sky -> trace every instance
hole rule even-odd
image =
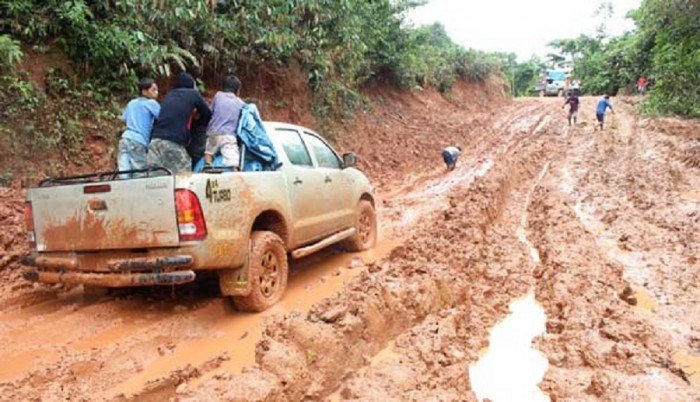
[[[408,15],[409,20],[416,26],[439,22],[444,25],[449,36],[457,43],[465,47],[488,51],[512,52],[517,54],[519,62],[525,61],[533,55],[537,55],[543,58],[552,50],[545,45],[553,39],[574,38],[583,33],[592,35],[602,19],[593,15],[601,1],[598,0],[430,0],[427,4],[410,11]],[[641,0],[612,0],[613,15],[607,24],[608,35],[616,36],[634,28],[633,20],[624,18],[628,11],[639,7]]]

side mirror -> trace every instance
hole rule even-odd
[[[357,159],[355,154],[351,152],[347,153],[343,153],[343,167],[345,168],[352,167],[356,166],[357,162]]]

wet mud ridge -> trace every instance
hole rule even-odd
[[[383,240],[375,254],[346,255],[330,251],[293,267],[290,290],[282,304],[261,315],[245,315],[230,311],[230,306],[216,296],[215,284],[205,282],[179,289],[174,300],[168,292],[128,291],[103,297],[87,297],[80,288],[36,287],[13,282],[14,289],[2,290],[0,318],[0,393],[7,399],[175,400],[477,400],[469,370],[488,352],[491,329],[508,316],[510,303],[531,293],[544,310],[546,332],[532,344],[549,362],[540,388],[551,400],[699,400],[696,357],[700,355],[698,276],[698,241],[700,170],[689,156],[699,140],[700,123],[669,120],[637,120],[631,107],[621,103],[615,121],[607,131],[594,133],[592,118],[573,128],[565,127],[556,99],[527,99],[507,105],[494,114],[481,116],[488,129],[476,129],[470,123],[462,127],[473,135],[457,170],[428,169],[380,187]],[[582,108],[593,108],[594,99],[585,99]],[[499,378],[504,388],[516,379]]]

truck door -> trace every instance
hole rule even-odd
[[[293,235],[294,247],[299,246],[317,239],[324,235],[323,221],[324,207],[324,200],[322,194],[324,183],[324,178],[321,172],[314,168],[309,151],[296,130],[276,128],[273,135],[275,142],[280,145],[285,157],[283,171],[286,176],[288,191],[291,203]]]
[[[302,136],[308,147],[312,151],[316,164],[316,169],[323,175],[323,195],[325,199],[324,220],[324,233],[329,234],[353,226],[356,206],[358,200],[353,195],[354,185],[349,177],[342,169],[342,164],[340,159],[330,146],[315,134],[304,131]]]

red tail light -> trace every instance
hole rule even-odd
[[[29,243],[30,247],[35,248],[36,246],[36,241],[34,229],[34,225],[32,205],[30,201],[26,201],[24,208],[26,226],[27,234],[27,239]]]
[[[196,195],[191,191],[184,189],[176,189],[175,194],[176,206],[179,235],[181,241],[200,240],[204,239],[207,235],[207,231],[205,222],[200,203]]]
[[[109,185],[91,185],[83,187],[83,193],[86,194],[91,194],[109,192],[111,191],[111,186]]]

